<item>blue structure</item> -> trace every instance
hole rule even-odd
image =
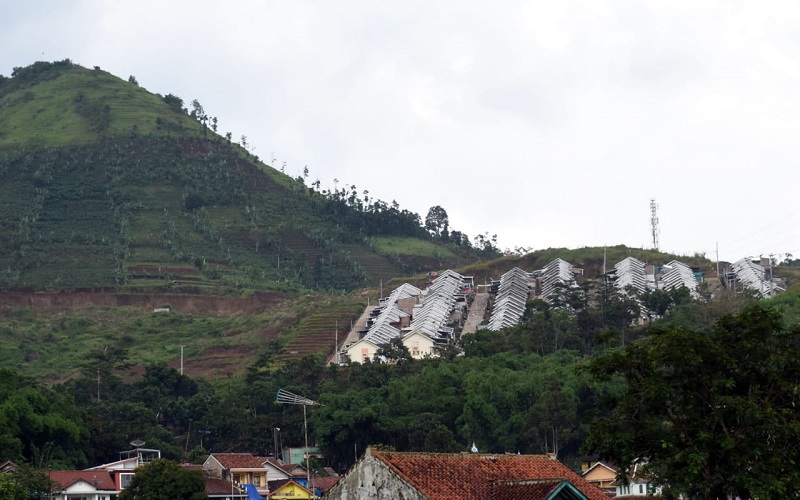
[[[243,484],[242,486],[244,487],[248,495],[248,500],[265,500],[257,491],[254,485],[250,484]]]

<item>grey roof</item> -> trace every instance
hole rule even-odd
[[[629,291],[632,290],[640,294],[645,292],[647,286],[646,267],[645,263],[633,257],[627,257],[614,266],[616,278],[614,285],[620,292],[626,295],[630,295]]]
[[[561,284],[570,287],[578,287],[572,272],[572,265],[564,260],[557,258],[549,263],[542,271],[542,276],[541,297],[545,300],[549,302],[557,284]]]
[[[732,269],[738,282],[746,288],[754,291],[761,297],[769,297],[783,290],[782,288],[777,286],[768,276],[764,267],[748,258],[744,258],[737,261],[732,264]]]
[[[387,343],[393,338],[399,336],[400,330],[390,324],[396,322],[402,317],[409,316],[397,306],[396,302],[401,299],[420,295],[423,292],[418,288],[412,285],[406,283],[392,290],[389,296],[383,299],[379,308],[381,312],[374,319],[366,334],[362,337],[379,345]]]
[[[423,293],[423,300],[422,305],[415,313],[410,325],[411,331],[424,333],[435,339],[453,332],[446,326],[455,307],[456,297],[459,293],[463,280],[463,276],[451,270],[447,270],[440,274]]]
[[[517,267],[516,266],[501,276],[499,286],[488,325],[488,329],[495,331],[516,325],[521,319],[524,313],[526,304],[528,299],[530,278],[528,273]]]
[[[662,280],[665,290],[672,290],[682,287],[686,287],[690,292],[691,296],[695,299],[699,298],[698,288],[698,284],[696,279],[694,273],[689,266],[676,260],[674,260],[663,266]]]

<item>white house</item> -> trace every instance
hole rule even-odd
[[[363,363],[367,360],[372,360],[380,348],[378,344],[366,338],[355,342],[346,348],[346,352],[349,362],[354,363],[356,362]]]
[[[421,332],[410,332],[402,337],[402,343],[409,351],[413,358],[418,359],[428,356],[436,356],[436,353],[434,349],[435,343],[431,337]]]
[[[88,470],[84,471],[68,470],[55,470],[48,473],[50,480],[56,484],[57,490],[51,496],[52,500],[110,500],[117,497],[118,489],[109,472],[101,470]]]

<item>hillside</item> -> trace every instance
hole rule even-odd
[[[55,63],[36,63],[26,68],[15,68],[12,78],[0,77],[0,234],[0,290],[96,290],[142,293],[238,294],[251,290],[294,292],[305,290],[351,290],[402,275],[445,267],[457,267],[478,260],[471,250],[437,242],[422,228],[420,216],[380,200],[360,199],[355,190],[319,191],[260,162],[243,147],[216,133],[217,123],[194,101],[191,115],[176,95],[160,96],[97,68],[89,70],[67,60]]]

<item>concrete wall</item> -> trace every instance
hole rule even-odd
[[[383,463],[372,456],[368,449],[363,458],[342,477],[339,482],[324,495],[323,499],[350,500],[426,500],[426,497],[402,480]]]

